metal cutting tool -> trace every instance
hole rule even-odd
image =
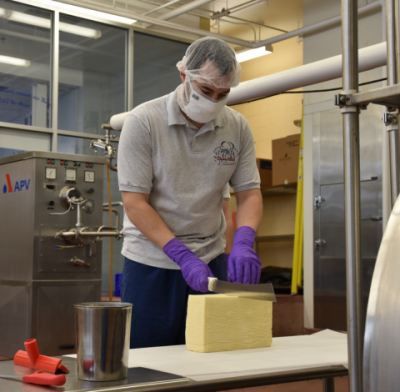
[[[212,278],[208,277],[208,287],[209,291],[216,293],[229,295],[230,296],[238,296],[238,297],[276,302],[276,298],[273,287],[271,283],[257,284],[244,284],[232,283],[219,280],[216,278]]]

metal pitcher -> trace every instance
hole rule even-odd
[[[132,304],[128,303],[96,302],[91,303],[84,303],[75,305],[76,321],[77,357],[78,378],[83,380],[96,381],[106,381],[121,380],[127,378],[128,372],[128,364],[129,348],[131,324]]]

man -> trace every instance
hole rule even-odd
[[[240,66],[236,60],[234,51],[222,40],[207,37],[197,40],[189,47],[183,60],[177,64],[183,82],[173,93],[141,105],[133,110],[125,120],[119,144],[118,161],[119,184],[125,208],[123,254],[125,258],[122,286],[122,301],[133,303],[131,339],[131,348],[150,347],[185,343],[185,326],[188,295],[208,292],[208,276],[227,281],[227,267],[224,254],[226,224],[222,208],[224,189],[228,181],[235,191],[238,206],[237,219],[238,228],[228,262],[229,280],[238,283],[258,283],[260,275],[260,261],[253,249],[255,234],[262,216],[262,201],[259,188],[260,180],[256,165],[254,142],[248,123],[242,115],[225,106],[231,87],[238,85],[240,78]]]

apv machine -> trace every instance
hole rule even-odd
[[[28,338],[38,339],[41,353],[48,355],[60,355],[75,352],[75,329],[74,304],[101,300],[101,237],[122,237],[117,227],[102,226],[103,196],[103,170],[106,159],[81,155],[32,151],[0,159],[0,217],[1,224],[0,247],[0,356],[12,357]]]

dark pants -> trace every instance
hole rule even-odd
[[[193,290],[188,286],[183,278],[181,270],[170,270],[153,267],[138,263],[129,259],[125,258],[121,289],[121,302],[133,303],[130,344],[130,348],[141,348],[185,344],[185,335],[188,294],[205,294]],[[214,276],[221,280],[227,280],[227,274],[225,257],[223,253],[208,264]]]

